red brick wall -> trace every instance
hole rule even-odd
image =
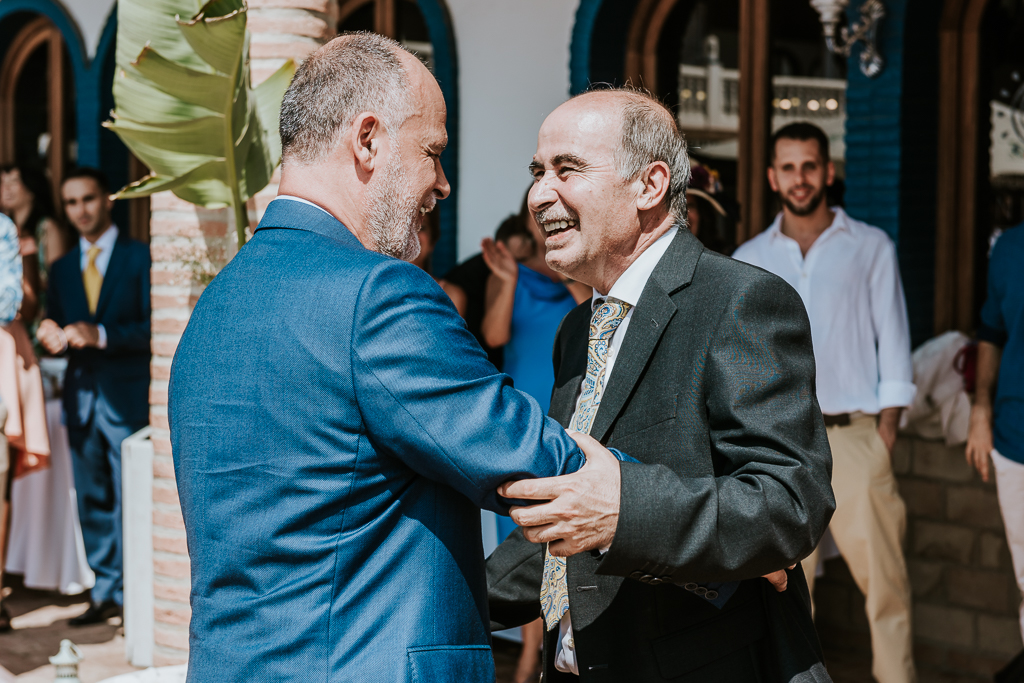
[[[150,419],[154,449],[153,524],[155,623],[154,665],[179,664],[187,660],[188,642],[190,567],[175,480],[167,420],[167,385],[172,357],[193,308],[208,279],[233,256],[237,248],[233,221],[228,210],[203,210],[180,200],[168,192],[153,196],[151,228],[153,331],[153,348]],[[335,34],[336,0],[249,0],[249,27],[252,34],[251,52],[253,84],[258,84],[290,58],[300,60]],[[251,203],[250,220],[255,222],[264,209],[277,190],[277,178]]]

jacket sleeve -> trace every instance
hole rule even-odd
[[[368,435],[376,447],[387,450],[424,476],[454,487],[479,506],[507,515],[509,502],[499,498],[494,489],[504,481],[553,476],[576,471],[584,464],[584,455],[556,421],[545,416],[536,400],[514,389],[510,378],[496,371],[444,293],[428,275],[406,263],[389,259],[375,268],[363,283],[357,300],[352,343],[355,393]]]
[[[544,545],[526,541],[521,529],[517,527],[495,550],[487,559],[486,568],[488,591],[488,600],[492,632],[526,624],[541,616],[540,593],[544,562]]]
[[[621,463],[620,516],[613,544],[598,568],[598,573],[625,577],[637,571],[674,583],[742,580],[757,577],[790,565],[811,553],[825,531],[835,506],[831,485],[831,455],[820,410],[815,398],[814,367],[809,322],[796,292],[777,277],[760,272],[737,290],[721,314],[707,352],[704,391],[715,476],[685,479],[663,465]]]
[[[133,270],[138,290],[138,309],[135,315],[111,325],[104,325],[107,335],[107,352],[123,352],[127,351],[148,352],[151,347],[151,292],[150,279],[151,259],[148,249],[143,245],[136,245],[139,247],[133,257],[136,266]]]

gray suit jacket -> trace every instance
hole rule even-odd
[[[705,250],[687,230],[681,230],[652,274],[633,315],[590,435],[641,462],[621,464],[620,516],[614,541],[607,554],[583,553],[567,558],[569,595],[577,657],[582,681],[742,680],[741,674],[703,668],[743,648],[762,647],[766,658],[758,663],[762,680],[828,680],[810,614],[806,584],[799,569],[790,573],[789,590],[778,595],[761,576],[797,562],[812,551],[826,528],[835,506],[831,485],[831,456],[815,392],[809,321],[796,291],[775,275]],[[494,629],[524,624],[538,616],[543,547],[527,542],[517,529],[488,560],[489,605]],[[554,345],[555,382],[549,415],[568,425],[585,371],[590,305],[588,301],[565,316]],[[721,610],[683,587],[687,583],[741,581],[738,589]],[[553,669],[554,630],[545,641],[545,682],[557,681],[561,675]]]

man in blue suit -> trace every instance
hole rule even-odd
[[[52,266],[48,295],[48,316],[40,325],[37,338],[50,353],[69,355],[64,387],[64,403],[83,538],[89,563],[96,575],[89,610],[71,621],[73,626],[97,623],[120,614],[123,601],[121,475],[121,441],[148,423],[148,396],[150,353],[150,253],[147,245],[129,238],[112,223],[110,191],[106,178],[96,169],[82,168],[69,173],[61,186],[65,213],[80,235],[79,244]]]
[[[444,293],[427,274],[408,263],[420,249],[417,234],[425,216],[450,190],[438,159],[446,143],[444,100],[434,79],[418,60],[388,38],[353,33],[336,39],[312,54],[300,68],[283,100],[280,127],[284,152],[279,197],[271,203],[252,239],[210,285],[198,302],[175,355],[170,378],[169,413],[172,445],[192,567],[189,681],[494,681],[478,508],[508,513],[495,488],[506,481],[576,472],[585,456],[560,426],[492,366]],[[590,463],[613,459],[607,451],[591,448]]]

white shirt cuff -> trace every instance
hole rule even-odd
[[[103,325],[97,325],[98,335],[97,348],[101,349],[105,349],[107,346],[107,334]]]
[[[878,391],[879,409],[883,409],[897,407],[903,408],[911,405],[917,392],[917,388],[913,383],[900,381],[883,381],[879,383]]]

